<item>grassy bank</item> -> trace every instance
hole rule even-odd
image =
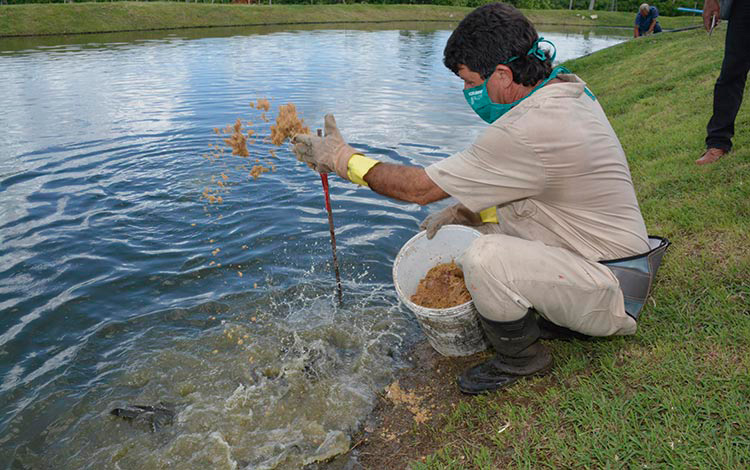
[[[437,21],[458,21],[471,9],[467,8],[424,5],[281,5],[277,6],[257,5],[204,4],[169,2],[117,2],[109,3],[43,4],[9,5],[0,6],[0,37],[130,31],[206,27],[275,24],[301,24],[335,22]],[[536,10],[526,12],[534,23],[587,26],[631,26],[635,14],[618,12],[596,12],[597,18],[591,20],[589,13],[565,10]],[[699,19],[687,17],[661,18],[661,25],[666,28],[679,28],[697,24]]]
[[[607,113],[624,146],[649,232],[668,237],[673,243],[664,260],[651,301],[645,311],[635,336],[592,341],[548,342],[556,361],[550,376],[524,381],[501,393],[475,398],[455,396],[444,413],[435,413],[429,422],[400,427],[385,424],[386,432],[372,434],[362,450],[367,457],[385,449],[396,455],[388,434],[398,433],[401,455],[382,468],[403,468],[409,461],[414,469],[588,468],[750,468],[750,243],[750,99],[747,93],[738,118],[734,152],[716,164],[701,168],[693,163],[704,147],[705,127],[711,114],[713,86],[723,57],[724,32],[709,39],[703,31],[690,31],[627,42],[566,64],[589,83]],[[418,397],[438,397],[452,386],[456,371],[448,369],[453,359],[426,369],[438,375],[412,389]],[[384,403],[390,414],[398,413],[398,406]],[[449,400],[442,398],[434,401],[437,406]]]

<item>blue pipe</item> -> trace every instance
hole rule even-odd
[[[702,14],[703,12],[703,10],[702,9],[698,9],[682,7],[678,7],[677,10],[680,11],[689,12],[693,13]]]

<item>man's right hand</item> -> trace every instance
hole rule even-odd
[[[460,203],[446,208],[425,218],[420,225],[420,229],[426,231],[427,239],[432,239],[440,228],[445,225],[451,224],[455,224],[471,226],[478,226],[483,224],[482,220],[479,214],[473,212]]]
[[[306,163],[317,172],[326,173],[334,171],[344,179],[348,179],[347,172],[348,161],[357,151],[347,144],[338,129],[333,114],[326,114],[325,119],[325,137],[310,135],[298,134],[292,138],[293,150],[298,160]]]
[[[705,0],[702,15],[704,23],[704,26],[707,32],[711,30],[712,22],[712,18],[715,18],[714,26],[718,25],[720,21],[720,6],[718,0]]]

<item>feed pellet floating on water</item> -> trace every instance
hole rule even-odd
[[[251,169],[249,174],[254,178],[252,179],[257,179],[262,173],[270,171],[269,168],[266,167],[262,165],[254,165]]]
[[[257,103],[250,102],[250,107],[256,109],[263,111],[269,111],[270,109],[270,104],[269,100],[262,98],[257,100]]]
[[[247,158],[252,156],[249,146],[255,144],[253,137],[256,133],[256,129],[251,129],[252,121],[247,121],[244,126],[241,118],[237,118],[234,124],[229,125],[222,129],[217,127],[213,129],[214,133],[223,137],[222,141],[231,151],[231,155],[243,158],[242,164],[233,167],[239,171],[247,171],[247,175],[254,180],[258,179],[263,173],[275,171],[276,165],[266,161],[267,156],[256,153],[255,164],[248,168]],[[262,140],[276,146],[280,146],[285,142],[298,134],[310,134],[310,129],[304,125],[304,120],[298,116],[296,106],[292,103],[279,106],[275,121],[270,127],[270,134]],[[218,176],[212,176],[211,183],[215,186],[205,188],[201,198],[210,204],[221,204],[225,201],[222,194],[226,194],[231,183],[228,173],[230,163],[225,161],[225,149],[215,144],[208,144],[212,151],[202,156],[211,163],[221,162],[222,170]],[[270,121],[266,114],[271,109],[269,100],[262,98],[250,103],[250,109],[262,111],[261,118],[265,123]],[[274,159],[278,157],[274,149],[268,149],[268,155]]]
[[[232,150],[232,155],[235,155],[243,157],[249,157],[249,152],[247,146],[247,138],[243,132],[243,127],[240,118],[237,118],[236,123],[227,130],[231,129],[231,136],[223,140]]]
[[[217,172],[210,177],[210,184],[203,189],[200,198],[204,203],[204,211],[208,217],[217,220],[222,219],[221,207],[228,199],[232,189],[241,185],[243,181],[257,180],[262,174],[276,171],[276,161],[279,157],[273,146],[279,147],[298,134],[309,134],[310,130],[298,115],[296,106],[292,103],[280,105],[274,117],[270,101],[264,97],[250,103],[249,107],[256,112],[252,121],[238,117],[233,124],[213,128],[213,133],[218,136],[219,142],[209,144],[210,152],[201,156],[215,167]],[[211,252],[215,258],[222,250],[214,245]],[[218,268],[222,265],[212,260],[207,265]],[[248,245],[242,245],[243,250],[248,249]],[[270,126],[263,123],[274,121]],[[238,276],[243,277],[243,273],[238,271]],[[257,283],[252,286],[257,289]]]

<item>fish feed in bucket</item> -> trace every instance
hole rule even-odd
[[[489,345],[484,337],[473,301],[449,308],[437,309],[420,306],[410,300],[415,293],[420,282],[431,268],[439,264],[458,260],[474,239],[482,235],[477,230],[461,225],[447,225],[440,228],[432,240],[428,240],[425,231],[419,233],[406,242],[397,255],[393,267],[393,276],[395,288],[400,299],[415,315],[429,342],[436,351],[445,356],[467,356],[487,349]]]

